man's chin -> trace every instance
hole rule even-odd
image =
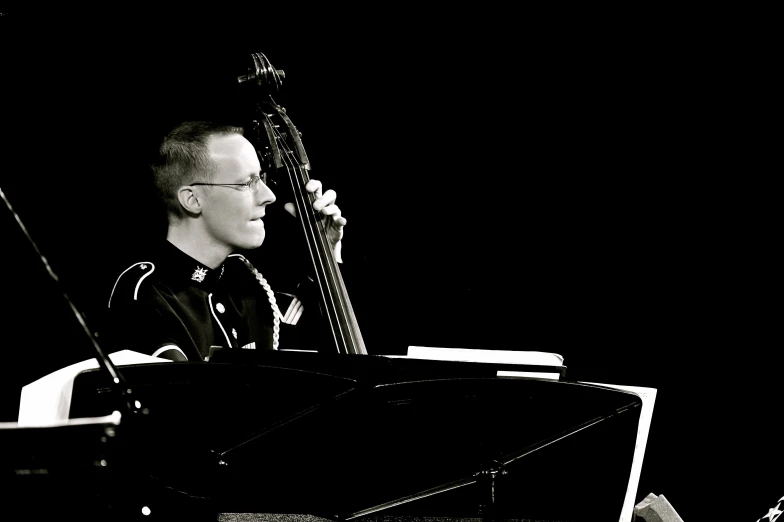
[[[242,242],[237,246],[243,250],[252,250],[260,247],[263,243],[265,238],[265,234],[261,234]]]

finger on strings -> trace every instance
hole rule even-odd
[[[323,195],[316,200],[313,205],[314,209],[318,211],[331,205],[336,201],[336,192],[331,189],[326,191]]]
[[[321,213],[328,216],[339,217],[341,216],[341,212],[340,208],[336,205],[331,205],[324,207],[321,211]]]
[[[324,215],[331,216],[334,224],[341,227],[346,225],[347,221],[344,217],[342,217],[340,209],[337,205],[331,205],[326,207],[321,211]]]
[[[320,181],[315,179],[310,179],[307,183],[305,187],[307,191],[315,194],[317,198],[320,198],[322,194],[322,185]]]

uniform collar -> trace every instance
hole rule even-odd
[[[222,264],[214,270],[196,260],[184,252],[167,240],[164,245],[163,252],[167,267],[178,280],[185,281],[192,285],[208,288],[216,284],[221,278],[223,274],[225,265]]]

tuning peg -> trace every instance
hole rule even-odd
[[[249,84],[261,89],[266,92],[277,92],[281,86],[282,80],[285,76],[284,71],[275,69],[263,53],[253,53],[251,56],[251,64],[248,64],[247,73],[237,76],[236,79],[238,84]]]

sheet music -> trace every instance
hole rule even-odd
[[[386,356],[399,358],[484,363],[489,363],[534,366],[563,367],[564,357],[555,353],[536,351],[519,351],[453,348],[414,346],[409,346],[406,356]],[[510,378],[536,378],[556,380],[560,379],[561,373],[557,371],[530,371],[498,370],[496,376]]]
[[[613,388],[631,392],[641,397],[642,401],[642,408],[639,419],[637,436],[630,477],[624,502],[619,522],[632,522],[633,513],[643,459],[648,437],[657,390],[652,388],[611,384],[584,382],[589,384]]]
[[[453,348],[416,346],[408,346],[407,358],[472,362],[499,363],[529,365],[560,366],[565,362],[563,356],[555,353],[536,351],[523,351]]]
[[[505,377],[528,378],[535,378],[555,380],[559,380],[561,374],[552,372],[544,372],[522,371],[498,370],[496,373],[497,377]]]

